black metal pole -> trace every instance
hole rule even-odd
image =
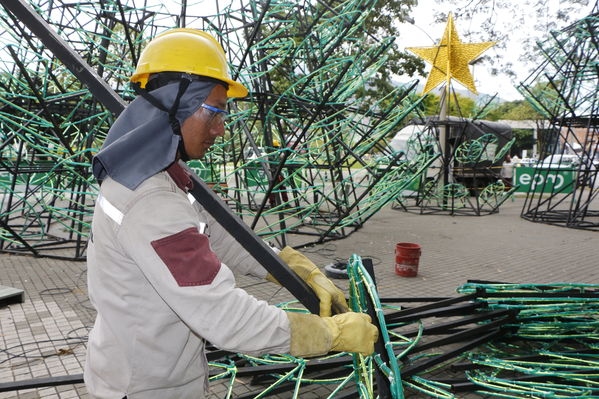
[[[74,384],[83,384],[83,374],[75,374],[71,375],[26,380],[4,383],[0,383],[0,392],[9,392],[19,390],[65,385]]]

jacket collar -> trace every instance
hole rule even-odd
[[[186,193],[193,188],[193,183],[191,179],[190,175],[179,163],[179,161],[174,161],[166,170],[169,175],[173,180],[178,187]]]

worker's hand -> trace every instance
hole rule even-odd
[[[356,352],[366,356],[374,353],[374,343],[378,340],[379,332],[376,326],[373,325],[369,315],[362,313],[347,312],[330,317],[324,317],[323,320],[328,324],[331,331],[335,331],[333,343],[331,350],[342,352]]]
[[[299,252],[288,246],[286,246],[278,255],[282,260],[312,288],[319,299],[320,303],[320,316],[325,317],[331,316],[333,313],[337,314],[349,311],[349,309],[343,292],[338,288],[306,257]]]
[[[361,313],[348,312],[330,317],[321,317],[310,314],[288,312],[287,315],[290,322],[291,336],[290,354],[294,356],[309,357],[323,355],[330,351],[349,352],[356,352],[366,356],[374,353],[374,344],[378,338],[378,329],[372,324],[369,316]]]

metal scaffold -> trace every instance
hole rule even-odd
[[[153,36],[175,26],[202,29],[217,37],[227,51],[232,76],[251,89],[249,97],[229,102],[230,117],[224,139],[202,160],[189,165],[259,236],[285,244],[289,234],[301,236],[304,244],[343,238],[360,228],[373,214],[417,180],[438,154],[427,152],[406,162],[403,152],[394,152],[385,144],[420,101],[411,93],[416,83],[381,94],[376,101],[360,95],[360,91],[385,62],[393,37],[373,41],[363,23],[374,7],[374,1],[350,0],[331,7],[324,3],[271,1],[237,3],[236,7],[209,2],[190,4],[186,1],[161,4],[144,1],[69,2],[37,0],[31,3],[37,18],[44,19],[64,44],[56,49],[44,45],[40,33],[36,33],[4,3],[0,16],[2,29],[0,67],[0,235],[1,251],[73,259],[83,259],[98,187],[91,174],[90,159],[99,150],[116,114],[134,95],[127,81],[146,42]],[[90,66],[89,71],[69,67],[70,52],[76,53]],[[387,168],[380,168],[372,154],[380,152],[390,160]],[[113,90],[118,96],[106,95]]]
[[[519,86],[519,90],[535,108],[551,122],[551,127],[539,138],[542,162],[534,166],[526,199],[521,216],[530,221],[582,229],[599,230],[599,203],[597,199],[599,191],[599,104],[597,94],[599,83],[599,10],[596,5],[593,13],[559,32],[553,32],[545,42],[539,44],[539,48],[546,60]]]

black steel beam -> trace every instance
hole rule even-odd
[[[507,330],[498,328],[468,343],[457,348],[414,365],[402,369],[402,377],[406,378],[429,369],[442,362],[463,354],[467,351],[492,339],[505,334]]]
[[[457,327],[479,322],[493,318],[505,315],[511,312],[511,310],[497,310],[499,311],[486,312],[482,312],[473,316],[466,317],[440,324],[423,328],[423,335],[443,334],[450,333]],[[400,334],[405,337],[412,337],[418,335],[419,331],[418,328],[407,332],[401,332]]]
[[[437,340],[418,345],[411,350],[409,354],[415,354],[434,347],[438,347],[458,342],[475,337],[479,336],[489,330],[495,329],[513,321],[515,319],[516,313],[512,313],[507,316],[482,325],[480,325],[471,329],[462,331]]]
[[[83,84],[87,86],[91,93],[108,109],[112,112],[117,115],[125,108],[125,104],[121,97],[83,60],[81,56],[72,49],[51,27],[45,20],[41,18],[31,6],[24,0],[0,0],[0,4],[10,13],[28,27],[42,42]]]
[[[0,392],[9,392],[13,391],[37,388],[46,387],[75,384],[79,384],[83,383],[83,374],[76,374],[72,375],[54,377],[33,379],[4,383],[0,383]]]
[[[476,298],[479,295],[476,293],[466,295],[447,299],[429,304],[416,307],[395,312],[389,313],[385,316],[388,317],[394,318],[396,317],[405,316],[421,312],[426,310],[438,308],[456,303],[469,301]]]
[[[450,297],[384,297],[379,298],[381,303],[390,303],[413,302],[436,302],[444,300],[450,299]]]
[[[30,251],[34,256],[39,257],[39,255],[38,251],[34,248],[19,234],[11,228],[8,224],[8,223],[3,220],[0,220],[0,227],[4,228],[6,230],[18,241],[25,246],[26,249]],[[7,252],[7,250],[3,248],[3,246],[0,247],[0,248],[3,252]],[[5,242],[4,239],[3,242]]]
[[[215,349],[206,353],[206,357],[209,362],[217,361],[222,359],[228,356],[232,356],[236,354],[228,351]]]
[[[472,314],[477,309],[485,305],[479,301],[478,303],[470,302],[469,303],[454,305],[453,306],[441,307],[403,316],[393,316],[393,314],[385,315],[385,321],[388,323],[393,323],[408,322],[430,317],[442,317],[468,314]]]

